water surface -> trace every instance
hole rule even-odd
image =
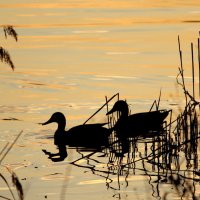
[[[98,1],[70,1],[66,0],[54,1],[20,1],[10,0],[0,3],[2,25],[7,24],[13,25],[19,35],[19,39],[17,43],[11,38],[5,39],[2,31],[0,37],[1,45],[8,49],[16,66],[16,70],[13,73],[9,67],[1,63],[0,72],[0,98],[1,126],[0,147],[3,148],[7,141],[12,142],[18,133],[23,130],[23,134],[6,158],[3,163],[15,171],[23,184],[26,199],[44,199],[46,195],[50,199],[59,199],[62,192],[63,184],[67,184],[66,199],[117,199],[121,193],[121,199],[155,199],[146,177],[137,172],[129,179],[129,186],[118,191],[107,189],[105,178],[92,174],[90,170],[84,169],[67,164],[81,155],[71,149],[72,154],[63,163],[53,163],[47,159],[42,152],[43,147],[56,152],[53,141],[45,137],[53,135],[56,126],[41,127],[38,123],[46,121],[54,111],[61,111],[66,115],[68,128],[82,123],[105,102],[105,96],[110,97],[116,93],[120,93],[120,97],[127,100],[131,105],[132,113],[136,112],[147,111],[154,100],[158,98],[161,87],[162,95],[161,108],[173,108],[177,114],[177,109],[170,104],[182,104],[183,96],[177,92],[176,82],[175,78],[178,72],[179,61],[177,37],[180,35],[183,52],[184,64],[188,87],[191,83],[191,73],[190,42],[196,42],[198,36],[200,17],[200,3],[196,1],[166,1],[158,0],[150,1]],[[103,110],[92,122],[101,122],[106,120]],[[162,191],[171,190],[170,186],[162,185]],[[2,185],[0,191],[7,193],[6,186]],[[19,120],[2,120],[15,118]]]

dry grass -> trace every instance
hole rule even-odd
[[[10,174],[12,182],[13,185],[17,192],[18,199],[23,200],[24,198],[24,194],[23,189],[18,177],[17,176],[12,170],[6,167],[5,167]],[[0,165],[4,167],[2,164],[3,161],[14,145],[17,141],[18,139],[21,135],[23,131],[21,131],[17,136],[10,146],[8,142],[1,151],[0,154]],[[0,195],[0,196],[2,199],[13,200],[11,199],[15,200],[17,199],[15,195],[14,194],[13,190],[9,184],[9,183],[5,177],[2,173],[0,173],[0,177],[6,185],[8,188],[12,198],[11,198],[4,196]]]

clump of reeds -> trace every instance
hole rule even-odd
[[[186,86],[184,78],[184,73],[182,57],[182,53],[180,41],[180,38],[178,37],[179,50],[180,60],[179,74],[177,76],[177,83],[182,87],[185,97],[185,107],[182,113],[178,116],[177,121],[177,125],[175,131],[177,140],[179,140],[179,148],[185,149],[184,150],[187,156],[188,160],[193,160],[193,166],[197,171],[198,165],[198,155],[199,133],[199,117],[198,119],[199,114],[200,102],[196,100],[195,89],[195,72],[194,51],[193,43],[191,43],[191,49],[192,71],[192,93],[191,95]],[[197,60],[198,58],[199,82],[200,80],[200,41],[199,37],[197,41],[198,43],[198,47],[197,52],[198,50],[198,55]],[[199,91],[199,96],[200,94],[200,81],[199,83],[198,89]],[[181,77],[181,81],[180,82],[179,77]]]
[[[4,167],[7,169],[11,176],[12,183],[17,192],[18,195],[18,199],[23,200],[24,198],[24,194],[23,189],[18,177],[17,176],[12,170],[7,167]],[[8,142],[1,151],[0,154],[0,164],[2,167],[2,163],[6,156],[12,148],[13,146],[16,142],[22,133],[22,130],[17,136],[10,146]],[[1,198],[3,199],[12,200],[10,199],[16,200],[17,198],[16,198],[12,189],[4,175],[1,173],[0,172],[0,177],[6,185],[7,186],[12,198],[11,198],[4,196],[0,195]]]
[[[181,46],[180,38],[178,36],[178,42],[180,59],[180,63],[179,72],[176,79],[178,84],[182,88],[185,98],[185,106],[183,110],[174,121],[169,123],[168,126],[173,126],[173,130],[169,129],[167,135],[163,139],[161,145],[159,141],[156,148],[154,142],[152,145],[152,153],[145,158],[154,166],[154,173],[157,169],[157,174],[160,178],[159,182],[166,181],[172,184],[176,190],[177,194],[182,198],[189,199],[189,198],[196,199],[200,199],[195,196],[195,183],[200,181],[199,175],[200,175],[198,150],[199,150],[199,142],[200,137],[199,128],[199,114],[200,103],[197,99],[195,91],[196,87],[195,82],[195,73],[194,50],[194,46],[191,42],[191,55],[192,65],[191,69],[192,73],[192,90],[191,94],[187,88],[184,76],[183,57],[182,53]],[[199,81],[200,81],[200,39],[198,38],[198,58]],[[166,192],[163,197],[163,199],[167,199],[168,193]],[[198,87],[200,96],[200,82]],[[185,156],[181,158],[181,154]],[[162,173],[159,173],[161,169]]]
[[[0,46],[0,61],[5,63],[9,65],[12,69],[13,71],[15,68],[14,63],[12,61],[11,57],[9,53],[4,47]],[[6,25],[8,26],[3,26],[4,33],[5,35],[6,40],[8,35],[9,36],[10,36],[14,38],[17,43],[18,39],[18,35],[14,28],[12,27],[14,26]]]

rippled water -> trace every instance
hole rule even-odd
[[[17,44],[12,38],[4,39],[3,29],[0,36],[1,45],[9,51],[16,66],[16,70],[13,73],[9,67],[1,63],[0,72],[0,101],[1,123],[0,147],[3,148],[7,141],[12,142],[18,133],[22,130],[24,131],[14,147],[9,153],[3,163],[15,171],[23,184],[26,199],[44,199],[46,194],[49,199],[59,199],[62,192],[63,184],[67,184],[66,199],[117,199],[120,192],[122,199],[153,199],[152,190],[145,176],[141,176],[138,172],[130,178],[128,187],[118,191],[108,189],[104,178],[92,174],[90,170],[84,169],[67,164],[81,155],[70,149],[71,155],[63,163],[53,163],[41,152],[43,148],[56,151],[52,140],[47,138],[54,133],[56,126],[41,127],[38,123],[46,121],[54,111],[61,111],[66,115],[68,128],[82,123],[105,102],[105,96],[110,97],[119,92],[122,99],[127,99],[131,105],[132,113],[148,110],[154,100],[158,98],[160,89],[162,88],[162,95],[161,108],[173,108],[177,114],[177,108],[171,105],[183,103],[182,94],[178,95],[175,78],[178,71],[179,61],[177,37],[180,35],[183,52],[184,65],[187,83],[190,87],[191,79],[191,73],[190,42],[195,42],[199,32],[200,12],[200,3],[196,1],[164,1],[160,0],[146,1],[127,0],[123,1],[82,1],[70,1],[66,0],[54,1],[22,1],[10,0],[0,3],[1,24],[12,24],[20,36]],[[92,122],[101,122],[106,120],[105,116],[103,111],[94,118]],[[6,184],[1,184],[0,189],[1,193],[6,193]],[[171,186],[162,185],[163,191]]]

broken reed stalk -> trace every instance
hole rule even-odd
[[[156,101],[155,99],[149,111],[150,112],[151,112],[155,104],[156,110],[160,109],[159,108],[159,107],[161,96],[161,89],[160,91],[158,101],[157,103],[157,99]]]
[[[0,160],[0,166],[3,160],[12,148],[13,146],[16,142],[23,132],[22,130],[17,136],[13,142],[4,154]]]
[[[159,108],[161,96],[161,88],[160,90],[159,97],[157,105],[157,111]]]
[[[104,104],[102,105],[104,106],[102,106],[92,115],[82,124],[84,125],[85,124],[93,117],[107,105],[111,100],[117,96],[118,96],[118,100],[119,98],[119,93],[118,93],[114,95]]]
[[[155,99],[149,111],[150,112],[151,112],[154,106],[154,104],[157,108],[157,103]]]

